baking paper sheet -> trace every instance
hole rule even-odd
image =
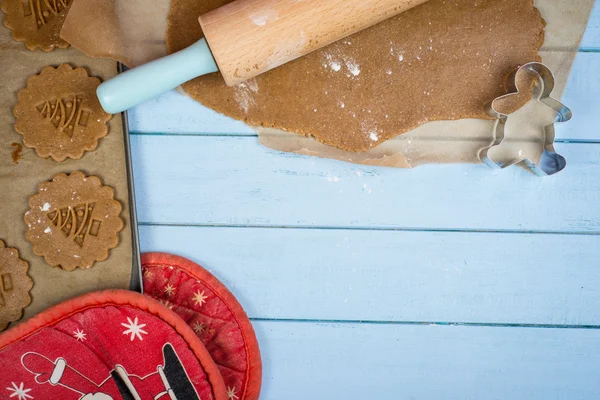
[[[108,136],[100,140],[98,148],[92,152],[88,152],[79,160],[68,160],[61,163],[38,157],[33,150],[25,147],[17,165],[12,160],[13,143],[22,143],[22,136],[13,131],[14,119],[12,110],[17,100],[17,92],[26,86],[26,79],[48,65],[56,66],[65,63],[86,68],[90,74],[106,79],[117,74],[116,62],[106,59],[91,59],[75,49],[57,50],[51,53],[31,52],[21,43],[13,41],[9,30],[0,23],[0,133],[0,238],[9,247],[18,248],[21,258],[30,264],[29,275],[35,283],[31,292],[32,302],[25,310],[24,320],[62,301],[87,292],[109,288],[129,288],[132,268],[132,228],[130,224],[128,185],[122,121],[119,114],[112,117]],[[58,173],[69,173],[75,170],[83,170],[86,174],[99,176],[105,185],[115,188],[115,196],[123,205],[122,219],[125,225],[120,234],[120,245],[111,251],[108,260],[97,263],[89,270],[77,270],[70,272],[48,266],[43,258],[33,254],[31,244],[25,240],[26,226],[23,219],[24,214],[28,209],[28,197],[38,192],[39,183],[52,179]]]
[[[61,36],[73,46],[95,57],[110,57],[130,67],[136,66],[163,56],[167,54],[166,46],[167,18],[172,0],[77,0],[72,3],[68,16],[63,25]]]
[[[271,128],[255,127],[261,143],[266,146],[278,150],[341,160],[361,164],[408,168],[431,163],[480,163],[478,152],[494,140],[493,121],[471,120],[430,122],[384,143],[364,153],[349,152],[321,144],[314,139]],[[166,35],[166,22],[170,0],[156,0],[152,2],[136,0],[76,0],[72,7],[61,35],[64,39],[92,55],[112,57],[129,65],[135,65],[141,60],[150,60],[160,56],[159,46],[163,49]],[[556,75],[556,88],[552,96],[560,98],[563,93],[595,0],[535,0],[535,4],[547,22],[545,42],[541,52],[542,59]],[[541,146],[543,130],[539,129],[539,135],[532,134],[522,137],[518,124],[511,124],[506,131],[507,142],[516,141],[518,146],[507,145],[505,153],[497,153],[498,161],[504,161],[519,155],[510,153],[512,148],[526,153],[532,159],[539,159]],[[90,10],[97,3],[104,3],[93,19]],[[130,15],[137,10],[135,18]],[[119,36],[110,34],[119,31]]]

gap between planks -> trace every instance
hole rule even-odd
[[[395,227],[361,226],[356,227],[344,226],[307,226],[267,225],[249,224],[245,225],[239,224],[195,224],[191,223],[187,224],[175,223],[156,223],[140,221],[137,226],[155,227],[173,227],[216,228],[227,228],[236,229],[240,228],[261,229],[278,229],[301,230],[324,230],[347,231],[373,231],[406,232],[460,233],[471,234],[473,233],[486,234],[550,235],[589,236],[596,236],[600,235],[600,231],[572,231],[550,230],[513,230],[491,229],[487,230],[475,229],[466,229],[457,228],[453,229],[447,228],[427,228]]]
[[[139,136],[180,137],[204,137],[208,138],[217,137],[248,138],[256,138],[260,135],[256,134],[230,133],[203,133],[181,132],[180,133],[174,132],[152,132],[130,131],[130,135]],[[600,139],[592,140],[594,139],[556,139],[553,143],[580,144],[600,144]]]
[[[317,324],[328,324],[351,325],[355,324],[374,325],[400,325],[444,326],[475,327],[508,328],[524,328],[547,329],[575,329],[596,330],[600,329],[600,325],[544,324],[529,324],[507,323],[487,323],[483,322],[479,323],[464,322],[416,321],[389,321],[367,320],[346,320],[324,319],[296,319],[274,318],[248,318],[254,322],[294,323]]]

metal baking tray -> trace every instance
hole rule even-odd
[[[143,294],[143,284],[141,267],[138,224],[137,220],[136,205],[133,170],[129,127],[128,120],[128,111],[122,113],[123,132],[124,136],[125,152],[127,174],[129,194],[129,208],[131,228],[132,250],[133,254],[132,261],[132,267],[130,284],[129,289]],[[122,74],[127,68],[122,64],[118,62],[118,72]]]

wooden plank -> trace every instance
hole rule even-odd
[[[600,74],[596,71],[600,71],[600,53],[578,53],[565,93],[562,99],[563,103],[572,109],[574,116],[572,120],[567,123],[557,125],[557,139],[563,141],[600,141],[600,120],[600,98],[597,93],[600,93]]]
[[[170,91],[155,99],[143,103],[128,111],[130,127],[130,132],[137,133],[195,134],[217,135],[256,135],[255,131],[250,128],[243,123],[224,116],[175,91]]]
[[[223,116],[176,92],[169,92],[158,98],[145,103],[129,111],[130,130],[135,133],[155,133],[205,135],[243,135],[254,136],[255,132],[243,123]],[[600,75],[596,73],[600,68],[600,53],[578,53],[572,74],[563,99],[565,103],[575,111],[575,118],[570,122],[559,127],[557,134],[558,140],[600,140],[600,129],[590,129],[594,126],[600,126],[600,115],[597,111],[600,107],[600,99],[596,94],[600,92]]]
[[[566,170],[552,177],[540,178],[518,167],[496,172],[482,165],[431,165],[409,170],[361,166],[334,161],[277,152],[260,146],[256,138],[184,136],[158,136],[136,135],[132,137],[134,172],[139,222],[175,224],[354,227],[388,228],[598,232],[600,225],[599,208],[592,206],[600,201],[600,145],[560,144],[557,149],[567,157],[569,165]]]
[[[597,268],[600,257],[600,236],[411,232],[281,229],[140,226],[141,250],[172,252],[194,260],[208,268],[231,289],[252,318],[295,319],[504,323],[566,325],[600,325],[600,273]]]
[[[280,322],[255,322],[264,364],[262,400],[344,399],[495,400],[545,400],[552,399],[584,400],[597,399],[600,393],[600,330],[593,330],[436,326],[398,325],[284,323]]]
[[[592,12],[589,23],[581,44],[581,48],[588,51],[593,50],[600,50],[600,2],[596,0],[596,3]]]

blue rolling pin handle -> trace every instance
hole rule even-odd
[[[187,48],[163,58],[156,60],[130,70],[102,83],[97,89],[97,95],[100,102],[105,111],[111,114],[119,113],[177,87],[181,84],[198,76],[218,71],[218,68],[207,44],[204,38]]]

